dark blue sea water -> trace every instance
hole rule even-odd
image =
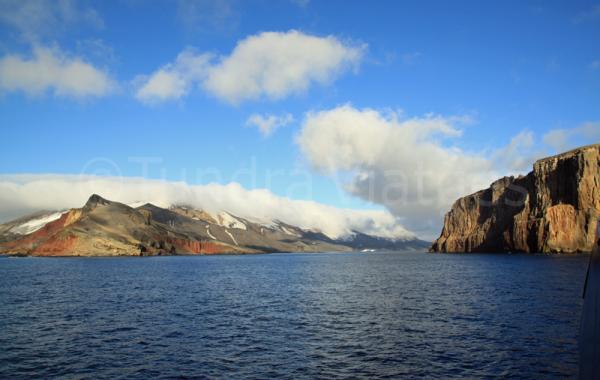
[[[4,258],[0,259],[0,378],[173,378],[323,378],[346,377],[371,378],[472,378],[491,377],[540,379],[577,376],[577,339],[587,258],[583,256],[438,255],[419,253],[354,253],[350,254],[283,254],[242,256],[125,258]]]

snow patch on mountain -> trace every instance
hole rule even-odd
[[[217,216],[217,218],[218,224],[224,227],[229,228],[234,228],[239,229],[246,230],[247,228],[246,224],[244,223],[239,219],[232,215],[227,212],[220,212]]]
[[[229,231],[225,230],[225,231],[229,236],[232,240],[237,247],[238,245],[238,244],[235,238],[234,237]]]
[[[289,229],[284,226],[279,226],[282,232],[283,232],[288,235],[297,236],[295,237],[300,237],[301,235]]]
[[[206,231],[208,236],[214,240],[217,240],[216,237],[214,237],[210,231],[210,226],[208,225],[206,225]]]
[[[26,222],[11,228],[10,231],[15,234],[24,235],[32,233],[42,228],[47,224],[60,218],[62,214],[67,211],[62,211],[60,212],[56,212],[36,218],[29,220]]]

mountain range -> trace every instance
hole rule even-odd
[[[356,231],[345,237],[333,239],[319,231],[303,229],[277,220],[267,223],[253,222],[224,211],[214,214],[182,205],[174,205],[168,208],[162,208],[149,203],[136,207],[108,200],[94,193],[83,207],[60,211],[43,211],[0,225],[0,253],[14,255],[55,256],[129,256],[195,254],[245,254],[283,252],[319,252],[391,250],[425,250],[430,243],[417,239],[392,239],[373,236]]]

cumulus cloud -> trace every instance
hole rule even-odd
[[[271,99],[279,99],[293,93],[298,93],[307,90],[311,83],[324,84],[331,81],[343,70],[348,67],[356,67],[362,58],[366,46],[347,44],[332,36],[326,37],[312,36],[293,30],[285,33],[275,32],[264,32],[240,41],[230,55],[222,58],[220,62],[212,68],[205,84],[206,89],[220,98],[233,103],[265,96]]]
[[[544,134],[542,138],[544,143],[552,147],[555,151],[559,152],[574,148],[580,145],[600,142],[600,122],[587,122],[575,128],[559,129],[553,129]]]
[[[358,67],[366,50],[366,45],[344,42],[333,36],[319,37],[293,30],[286,32],[265,32],[240,40],[230,55],[217,57],[205,54],[194,54],[189,51],[184,51],[175,62],[167,65],[140,81],[136,96],[143,101],[146,93],[158,100],[177,98],[187,94],[191,87],[198,84],[207,92],[227,102],[236,104],[246,100],[265,98],[274,100],[306,91],[312,84],[326,84],[332,81],[343,71]],[[183,53],[187,63],[180,62]]]
[[[348,104],[330,110],[308,113],[304,121],[297,141],[303,153],[314,168],[340,179],[347,192],[366,200],[383,205],[395,215],[401,217],[407,227],[419,235],[431,237],[438,233],[443,215],[457,198],[489,185],[498,175],[491,160],[479,154],[468,153],[454,146],[446,146],[445,141],[461,136],[461,130],[456,127],[456,119],[430,115],[424,117],[400,120],[397,114],[392,112],[385,114],[372,109],[356,109]]]
[[[142,84],[138,88],[135,95],[138,100],[147,103],[155,103],[172,99],[178,99],[187,94],[194,83],[200,81],[205,77],[211,56],[210,54],[198,54],[192,49],[188,48],[178,55],[174,63],[167,64],[149,76],[140,76],[134,81]]]
[[[56,48],[50,48],[35,46],[31,58],[24,58],[18,55],[10,54],[0,58],[0,89],[4,91],[21,91],[29,95],[39,95],[49,91],[58,96],[79,97],[107,95],[115,86],[107,73],[78,57],[70,57],[62,53]]]
[[[257,114],[253,114],[247,119],[246,124],[248,126],[253,126],[257,128],[264,137],[268,137],[277,129],[285,126],[293,122],[294,118],[291,114],[287,113],[288,114],[280,115],[280,116],[268,114],[264,115]]]
[[[345,236],[354,230],[378,236],[394,238],[409,238],[414,236],[398,223],[398,219],[386,211],[372,210],[358,210],[338,208],[311,201],[293,200],[278,196],[265,189],[248,190],[236,183],[225,185],[216,184],[198,185],[191,185],[181,182],[169,182],[136,178],[65,175],[2,175],[0,179],[0,219],[5,220],[38,210],[52,210],[76,207],[81,207],[93,192],[109,199],[126,203],[149,202],[164,207],[176,204],[185,204],[214,213],[224,210],[253,221],[266,223],[278,220],[307,229],[319,230],[333,238]]]

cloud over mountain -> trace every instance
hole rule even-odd
[[[358,210],[337,208],[312,201],[294,200],[278,196],[265,189],[248,190],[236,183],[226,184],[191,185],[181,182],[169,182],[136,178],[66,175],[1,175],[0,180],[0,220],[5,220],[40,210],[51,210],[75,207],[81,207],[92,193],[97,193],[109,199],[125,203],[150,202],[162,207],[178,204],[188,205],[214,213],[224,210],[253,221],[264,222],[278,220],[307,229],[318,229],[333,238],[344,236],[355,230],[372,235],[393,238],[405,238],[415,236],[400,225],[398,219],[386,211],[372,210]]]
[[[419,118],[401,119],[393,111],[386,114],[372,109],[357,109],[347,104],[336,108],[307,114],[297,141],[303,153],[313,167],[331,176],[344,178],[343,184],[348,192],[363,199],[383,205],[395,215],[403,218],[409,228],[418,233],[432,233],[436,231],[444,213],[456,198],[488,185],[497,175],[493,170],[492,162],[481,155],[465,152],[456,147],[445,145],[443,141],[462,135],[456,119],[432,115]]]

